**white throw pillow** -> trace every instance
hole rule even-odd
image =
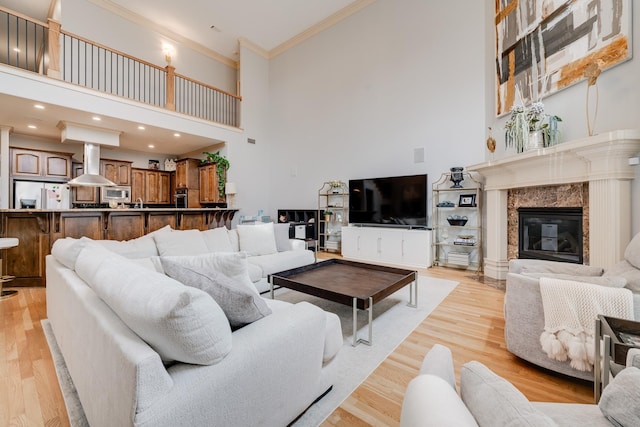
[[[113,252],[130,259],[135,258],[146,258],[158,255],[158,251],[153,237],[149,235],[145,235],[138,238],[126,241],[106,240],[94,240],[94,242]]]
[[[247,225],[238,225],[237,227],[239,238],[239,244],[240,250],[245,252],[250,256],[272,254],[277,252],[275,236],[273,223],[263,223],[265,224]]]
[[[85,245],[85,241],[81,239],[76,239],[68,237],[68,238],[57,239],[53,244],[51,253],[58,261],[66,267],[72,270],[75,270],[76,259]]]
[[[247,255],[242,252],[221,252],[217,253],[206,253],[195,256],[178,256],[160,257],[161,261],[166,259],[180,264],[186,267],[195,268],[201,270],[217,271],[244,285],[246,288],[258,293],[258,292],[250,278],[248,271]]]
[[[202,233],[198,230],[176,230],[169,233],[164,233],[154,234],[153,237],[156,243],[159,256],[173,256],[196,255],[207,253],[208,249],[202,236]]]
[[[278,252],[288,251],[292,250],[291,242],[289,236],[290,227],[288,223],[280,223],[278,224],[274,224],[274,230],[276,246]]]
[[[202,290],[211,296],[221,307],[230,323],[232,330],[238,329],[269,315],[271,311],[262,298],[255,292],[244,284],[210,268],[199,266],[187,266],[163,256],[161,260],[164,270],[167,275],[184,284]]]
[[[211,297],[201,290],[185,286],[167,276],[151,271],[132,262],[125,258],[93,244],[89,244],[81,251],[76,263],[76,272],[117,315],[132,330],[151,346],[165,362],[176,361],[187,363],[207,365],[219,362],[230,352],[232,341],[230,326],[221,308]]]
[[[219,227],[212,229],[208,230],[201,232],[201,233],[209,252],[234,252],[229,238],[228,231],[226,227]]]

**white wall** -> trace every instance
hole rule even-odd
[[[188,47],[157,33],[101,8],[86,0],[64,0],[61,11],[61,21],[62,29],[75,34],[162,67],[166,65],[162,47],[164,43],[170,43],[175,49],[175,53],[172,57],[172,64],[178,73],[219,88],[231,93],[236,93],[237,70],[218,61],[198,53]]]
[[[317,206],[317,191],[326,180],[428,173],[430,185],[452,166],[471,164],[482,161],[484,156],[485,90],[486,71],[484,37],[486,17],[484,2],[466,1],[463,7],[452,7],[450,2],[428,2],[421,0],[379,0],[368,7],[270,61],[270,92],[269,115],[273,150],[271,176],[278,189],[271,192],[272,208],[313,208]],[[425,163],[414,163],[414,148],[425,148]]]
[[[640,67],[640,7],[634,7],[633,12],[633,58],[602,73],[597,80],[599,95],[598,116],[595,125],[595,134],[620,129],[636,129],[640,128]],[[587,82],[583,81],[543,99],[546,112],[560,116],[563,120],[560,126],[561,140],[568,141],[587,137],[586,100]],[[494,137],[497,141],[496,159],[505,156],[504,139],[504,124],[508,116],[495,118],[495,95],[487,98],[486,108],[489,112],[488,126],[494,126]],[[632,183],[632,234],[640,233],[640,178],[640,167],[636,167],[636,178]],[[487,32],[487,59],[491,54],[495,58],[493,21],[486,18]],[[487,94],[492,94],[495,89],[494,74],[487,75],[486,84]],[[489,161],[489,152],[485,157]]]

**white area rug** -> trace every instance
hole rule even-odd
[[[344,340],[344,344],[337,357],[337,380],[330,392],[306,411],[292,426],[297,427],[314,427],[320,425],[395,349],[444,299],[456,286],[458,282],[422,276],[418,278],[418,308],[407,307],[409,299],[409,285],[374,305],[373,314],[373,345],[369,346],[362,344],[352,347],[352,308],[287,289],[277,289],[274,298],[291,302],[308,301],[328,311],[338,314],[341,318]],[[358,310],[358,337],[368,339],[367,311]]]
[[[420,276],[418,282],[418,308],[407,307],[409,299],[409,285],[374,305],[373,316],[373,346],[361,344],[352,348],[352,308],[286,289],[276,290],[276,299],[292,302],[309,301],[328,311],[338,314],[341,318],[344,340],[344,344],[335,361],[338,363],[336,381],[331,391],[318,402],[308,409],[292,426],[296,427],[319,426],[376,368],[443,300],[456,286],[457,282],[442,279]],[[52,332],[49,322],[45,319],[42,324],[53,358],[56,371],[70,419],[71,427],[84,427],[88,425],[74,386]],[[358,314],[358,336],[368,338],[367,312],[360,310]]]

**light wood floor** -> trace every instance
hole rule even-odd
[[[433,344],[440,343],[449,346],[453,351],[457,376],[462,363],[477,359],[512,382],[531,400],[543,401],[593,403],[591,384],[554,375],[521,361],[506,351],[503,336],[504,321],[502,315],[504,292],[475,280],[472,273],[442,268],[419,271],[423,274],[458,281],[459,285],[434,311],[372,374],[329,418],[322,426],[398,426],[402,400],[407,384],[418,372],[423,357]],[[52,361],[40,322],[46,315],[45,288],[16,288],[19,295],[0,300],[0,426],[68,426],[68,420]]]

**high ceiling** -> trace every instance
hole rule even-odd
[[[178,34],[183,38],[212,50],[231,60],[237,60],[238,39],[243,38],[266,52],[277,50],[284,44],[330,17],[350,8],[368,4],[372,0],[319,0],[311,1],[289,0],[190,0],[183,2],[172,0],[88,0],[97,5],[133,19],[137,17],[150,22],[157,28],[165,28],[169,33]],[[33,103],[0,94],[0,116],[4,124],[12,125],[17,133],[50,138],[60,136],[56,126],[60,119],[81,123],[92,124],[86,112],[52,107],[45,113],[34,113]],[[146,128],[145,137],[138,132],[126,133],[127,137],[136,139],[128,143],[125,136],[121,141],[122,148],[146,151],[147,141],[156,141],[156,151],[173,154],[172,148],[176,145],[167,129]],[[45,22],[54,9],[55,0],[0,0],[1,6]],[[136,130],[138,124],[115,119],[99,125],[120,130]],[[194,150],[212,143],[202,138],[193,140]],[[35,116],[38,120],[38,129],[31,129],[27,126],[33,123]],[[62,4],[62,13],[64,13],[64,0],[60,0]]]

